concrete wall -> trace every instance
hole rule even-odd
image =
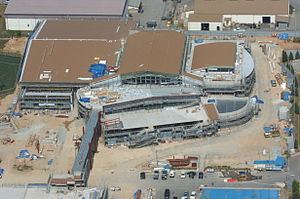
[[[232,22],[244,24],[251,24],[255,23],[258,24],[259,22],[262,23],[262,17],[270,17],[271,19],[271,23],[275,23],[275,15],[223,15],[223,22],[225,18],[231,18],[232,20]]]
[[[209,23],[209,30],[212,31],[217,31],[217,29],[218,25],[221,31],[222,29],[222,22],[188,22],[188,30],[191,31],[200,31],[201,29],[201,24],[204,23]]]
[[[14,30],[29,31],[33,30],[37,24],[38,23],[44,19],[36,18],[14,18],[6,17],[5,22],[6,20],[6,29],[9,30]]]

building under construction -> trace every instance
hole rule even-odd
[[[128,37],[118,70],[114,75],[107,74],[107,77],[78,90],[77,94],[79,113],[82,117],[88,117],[90,110],[98,110],[101,114],[101,130],[104,135],[106,145],[124,144],[130,147],[140,147],[166,140],[177,139],[185,139],[211,135],[217,132],[219,128],[228,126],[241,124],[247,122],[253,116],[253,106],[247,98],[221,97],[210,98],[206,96],[206,89],[203,85],[203,78],[191,72],[182,72],[182,66],[186,64],[182,62],[184,55],[183,50],[186,45],[186,41],[182,33],[170,31],[157,31],[153,32],[138,32],[133,34]],[[233,42],[229,44],[235,48],[237,44]]]
[[[90,65],[101,60],[105,60],[107,65],[113,66],[117,64],[122,50],[123,41],[129,33],[129,31],[134,25],[131,21],[109,20],[80,21],[72,20],[47,20],[40,24],[36,30],[31,36],[27,44],[24,56],[20,78],[20,83],[22,90],[20,96],[20,109],[25,110],[29,109],[34,110],[45,110],[68,111],[73,109],[74,105],[74,93],[77,89],[88,85],[95,80],[89,70]]]
[[[149,86],[154,85],[163,87],[168,85],[179,86],[188,86],[196,88],[200,94],[227,94],[239,96],[248,96],[252,89],[255,79],[254,63],[251,56],[244,46],[243,41],[219,41],[195,39],[180,32],[172,31],[136,31],[133,21],[107,20],[80,21],[72,20],[47,20],[39,25],[28,41],[25,52],[20,77],[20,84],[22,89],[19,100],[21,110],[40,110],[67,111],[72,110],[76,102],[75,93],[77,89],[87,86],[92,87],[109,87],[117,82],[123,85],[142,85]],[[83,117],[87,107],[79,107],[79,112]]]
[[[215,41],[198,39],[194,39],[188,36],[187,41],[186,55],[184,70],[188,73],[196,76],[202,80],[200,84],[204,92],[214,94],[233,94],[236,96],[249,96],[255,82],[255,66],[249,50],[245,45],[244,41]]]
[[[79,115],[86,119],[84,133],[74,163],[70,179],[77,186],[86,186],[90,170],[93,166],[93,156],[97,150],[99,137],[103,135],[105,144],[109,146],[122,144],[131,147],[141,147],[167,140],[179,140],[213,135],[221,128],[243,124],[251,119],[255,110],[248,97],[240,97],[249,95],[255,81],[254,63],[251,56],[240,41],[232,41],[226,42],[195,40],[185,36],[182,32],[174,31],[135,31],[133,22],[116,20],[106,21],[101,20],[89,21],[59,21],[46,21],[39,26],[28,42],[24,57],[20,83],[22,89],[20,97],[20,109],[25,110],[34,110],[69,111],[77,104]],[[212,94],[230,94],[225,96],[207,96]],[[212,53],[219,59],[211,59]]]

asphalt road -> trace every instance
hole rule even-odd
[[[298,0],[290,0],[290,4],[295,8],[295,12],[292,16],[292,18],[290,22],[290,28],[294,30],[295,28],[295,24],[296,26],[296,30],[300,30],[300,1]]]
[[[271,36],[273,32],[282,33],[287,33],[292,37],[300,37],[300,31],[297,30],[297,31],[292,30],[288,31],[277,31],[255,30],[247,30],[243,31],[187,31],[186,34],[189,35],[201,35],[220,36],[235,36],[239,33],[241,33],[246,36],[255,36],[253,37],[260,36]],[[300,17],[299,20],[300,22]]]

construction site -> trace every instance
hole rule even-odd
[[[129,179],[141,170],[148,170],[141,166],[149,162],[160,162],[167,159],[171,162],[177,162],[170,157],[177,155],[195,157],[184,161],[186,169],[193,169],[202,170],[211,165],[227,164],[238,168],[250,167],[245,162],[258,159],[257,155],[267,147],[269,151],[277,147],[287,148],[284,142],[271,140],[285,136],[283,129],[289,128],[287,108],[276,108],[280,106],[288,107],[287,103],[276,100],[284,89],[280,87],[272,88],[269,79],[275,78],[279,86],[286,82],[277,66],[279,50],[269,45],[254,39],[239,38],[223,39],[203,37],[176,31],[155,30],[141,31],[130,21],[110,20],[80,21],[48,20],[40,24],[28,40],[22,63],[22,71],[20,75],[19,92],[13,96],[13,109],[0,116],[1,139],[0,168],[3,168],[1,183],[46,182],[53,186],[65,186],[74,187],[99,186],[99,182],[106,185],[116,187],[122,186],[122,190],[114,195],[129,198],[139,183],[136,178]],[[275,64],[269,66],[266,57]],[[19,180],[20,174],[25,179]],[[15,155],[5,156],[9,153]]]

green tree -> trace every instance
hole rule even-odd
[[[299,140],[295,139],[294,144],[294,148],[297,149],[298,149],[298,141]]]
[[[295,88],[298,88],[298,81],[296,76],[294,79],[294,82]]]
[[[288,61],[288,57],[286,51],[283,50],[282,53],[282,62],[284,63]]]
[[[292,199],[300,199],[300,191],[299,182],[295,180],[293,180],[292,185]]]
[[[295,55],[295,59],[300,59],[300,54],[298,50],[297,50]]]
[[[288,62],[286,65],[287,70],[290,71],[291,66]]]
[[[290,61],[294,60],[294,56],[292,52],[290,52],[289,55],[288,60]]]
[[[295,114],[299,114],[299,107],[297,103],[295,103]],[[299,197],[299,199],[300,199],[300,198]]]
[[[293,75],[295,73],[294,70],[293,66],[291,64],[290,67],[290,71]]]
[[[298,97],[298,89],[295,89],[295,94],[294,92],[295,97]]]

